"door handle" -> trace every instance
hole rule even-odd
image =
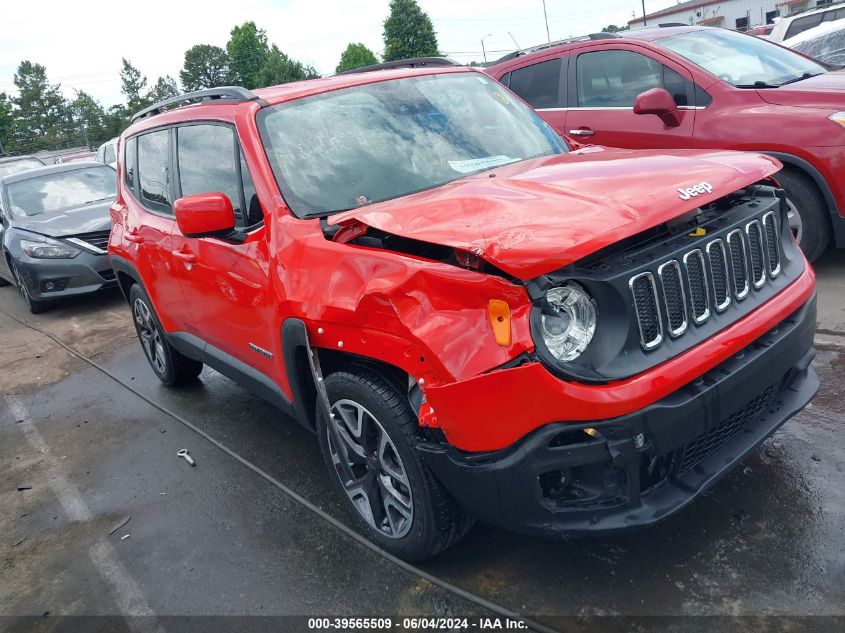
[[[144,238],[138,233],[138,229],[134,229],[129,232],[124,234],[126,241],[137,244],[141,244],[144,242]]]
[[[192,253],[174,249],[171,252],[172,255],[178,259],[186,263],[191,264],[196,263],[196,256]]]
[[[594,130],[586,129],[574,129],[569,131],[569,134],[575,136],[591,136],[595,134]]]

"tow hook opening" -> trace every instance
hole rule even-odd
[[[573,507],[582,508],[586,506],[608,506],[627,502],[625,493],[627,478],[625,471],[614,467],[609,459],[607,461],[587,464],[552,470],[539,474],[538,479],[543,503],[553,511]]]

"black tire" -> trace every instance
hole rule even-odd
[[[809,176],[794,168],[787,167],[775,176],[785,191],[788,199],[794,206],[799,216],[801,226],[799,244],[806,257],[811,263],[818,259],[825,251],[831,239],[831,226],[829,213],[827,205],[821,192]]]
[[[203,363],[183,355],[170,344],[150,301],[148,296],[139,284],[133,284],[130,289],[129,300],[134,325],[145,356],[158,379],[166,385],[175,386],[189,383],[195,380],[203,369]]]
[[[345,467],[335,462],[333,444],[344,440],[330,440],[330,429],[318,404],[317,411],[317,427],[320,449],[334,487],[354,520],[358,530],[384,550],[404,560],[419,561],[431,558],[454,544],[467,533],[475,520],[458,505],[419,458],[413,439],[420,427],[408,403],[391,383],[369,367],[354,365],[329,375],[324,382],[334,415],[340,418],[337,406],[349,406],[350,401],[361,406],[375,418],[377,424],[386,434],[392,447],[384,450],[391,453],[390,461],[395,472],[405,472],[407,486],[391,476],[392,488],[404,494],[409,491],[412,518],[404,517],[403,531],[398,529],[390,535],[395,525],[385,517],[381,519],[381,529],[368,521],[354,503],[343,482]],[[378,468],[383,461],[371,453],[368,465],[347,461],[348,470]],[[385,490],[385,486],[374,483],[373,488],[378,495]],[[388,475],[382,469],[375,479]],[[364,474],[355,482],[364,480],[369,474]],[[354,454],[353,459],[360,460],[360,456]]]
[[[25,281],[13,261],[9,260],[9,264],[12,275],[15,279],[15,285],[28,310],[32,314],[41,314],[52,306],[52,302],[33,299],[30,294],[29,290]]]

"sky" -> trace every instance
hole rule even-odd
[[[121,102],[119,72],[122,56],[142,71],[151,85],[162,74],[177,78],[187,49],[196,44],[211,44],[225,47],[232,26],[251,20],[267,31],[268,39],[293,58],[315,67],[321,74],[332,73],[348,42],[361,42],[379,54],[383,48],[382,25],[388,13],[388,0],[246,0],[222,2],[211,0],[146,0],[140,4],[110,0],[44,0],[34,3],[5,0],[0,25],[0,92],[14,93],[13,75],[20,61],[26,59],[46,66],[50,83],[60,83],[65,96],[73,98],[75,89],[87,91],[107,107]],[[515,41],[523,48],[547,41],[542,0],[417,0],[433,21],[441,51],[462,62],[482,61],[482,38],[490,61],[516,48]],[[635,15],[642,15],[642,0],[545,0],[551,40],[599,31],[609,24],[625,25]],[[650,13],[675,4],[674,0],[645,0],[646,10]]]

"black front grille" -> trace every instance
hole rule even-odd
[[[658,272],[662,285],[669,331],[672,336],[678,336],[684,332],[687,326],[686,300],[681,278],[680,267],[677,261],[673,260],[660,266]]]
[[[73,238],[84,242],[100,250],[105,251],[107,250],[110,234],[110,230],[106,230],[102,231],[98,231],[75,235]]]
[[[748,224],[746,230],[748,238],[750,262],[751,262],[751,270],[752,282],[757,289],[765,283],[766,274],[763,247],[763,236],[761,226],[759,221],[755,220]]]
[[[689,471],[727,443],[731,437],[747,425],[757,420],[769,406],[778,392],[778,382],[767,387],[763,393],[754,398],[738,411],[724,419],[716,426],[683,447],[679,463],[678,473],[682,474]]]
[[[726,236],[711,239],[704,248],[691,249],[678,259],[670,259],[659,264],[656,271],[660,281],[659,287],[652,272],[640,272],[629,280],[643,350],[654,350],[665,340],[662,334],[664,326],[672,338],[678,337],[688,330],[688,313],[696,325],[701,325],[711,317],[710,301],[718,314],[724,312],[730,305],[732,300],[741,301],[747,297],[752,286],[759,291],[765,286],[767,276],[773,279],[780,273],[780,242],[775,213],[770,211],[761,217],[754,218],[742,228],[734,228]]]
[[[99,274],[102,278],[108,281],[113,281],[116,277],[116,276],[113,270],[103,270],[105,271],[100,271]]]
[[[641,336],[641,344],[647,349],[657,346],[662,340],[662,327],[660,319],[660,313],[657,303],[655,279],[651,273],[645,273],[631,279],[630,285],[634,300],[634,305]]]

